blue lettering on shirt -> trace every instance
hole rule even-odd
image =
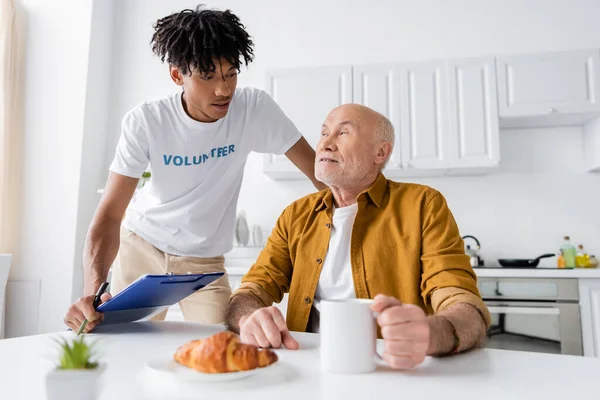
[[[190,166],[205,163],[215,158],[219,158],[229,156],[230,154],[235,152],[235,145],[228,145],[226,146],[214,148],[207,152],[208,153],[193,155],[172,155],[163,154],[163,161],[165,166]]]

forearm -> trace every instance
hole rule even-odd
[[[264,304],[257,298],[249,294],[240,293],[231,298],[227,309],[226,320],[227,327],[232,331],[238,333],[240,332],[240,325],[243,319],[248,317],[257,310],[264,307]]]
[[[429,317],[430,335],[428,355],[444,355],[450,353],[456,345],[456,341],[455,334],[458,339],[459,343],[457,350],[459,352],[465,351],[477,347],[481,347],[485,342],[487,329],[483,317],[475,307],[467,303],[455,303],[433,316]]]
[[[120,241],[120,220],[116,220],[108,218],[102,218],[93,221],[88,232],[84,249],[83,261],[84,277],[84,295],[90,295],[94,294],[98,288],[107,278],[109,270],[118,252]]]
[[[288,158],[297,168],[303,172],[312,183],[319,191],[328,188],[324,183],[317,180],[315,176],[314,168],[315,162],[315,151],[306,140],[304,137],[301,137],[296,144],[289,149],[285,154]]]

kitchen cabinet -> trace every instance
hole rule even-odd
[[[584,351],[584,355],[597,358],[600,357],[600,279],[579,279],[579,285],[580,307],[582,330],[582,335]]]
[[[370,107],[388,117],[394,126],[396,136],[394,151],[384,172],[388,178],[443,175],[448,166],[446,162],[450,148],[448,141],[450,139],[448,117],[448,84],[446,63],[441,61],[400,64],[392,64],[355,66],[353,70],[354,77],[353,102]]]
[[[532,127],[574,125],[584,126],[586,170],[600,172],[600,50],[594,49],[561,52],[418,62],[272,70],[267,73],[267,90],[297,126],[313,148],[319,140],[321,125],[329,111],[339,105],[352,102],[368,106],[387,116],[394,125],[396,136],[396,145],[384,173],[391,178],[475,174],[489,172],[500,165],[499,128]],[[283,156],[267,155],[264,164],[264,172],[275,179],[304,179],[303,175]]]
[[[354,102],[366,105],[387,116],[394,125],[396,132],[396,144],[394,152],[385,172],[388,177],[403,177],[477,173],[497,167],[500,159],[495,65],[493,57],[482,58],[354,67]]]
[[[320,137],[322,124],[330,111],[340,105],[352,102],[352,66],[332,66],[326,67],[272,70],[267,72],[267,91],[297,127],[314,149]],[[264,172],[275,179],[305,179],[304,175],[283,155],[265,155],[264,164]]]
[[[319,139],[321,126],[329,111],[339,105],[352,102],[365,105],[387,116],[394,126],[396,134],[396,145],[385,171],[389,178],[405,177],[438,176],[449,174],[474,173],[496,167],[499,161],[499,146],[495,73],[493,57],[476,59],[408,63],[272,70],[267,75],[268,92],[297,126],[314,148]],[[302,179],[303,175],[283,156],[266,155],[263,172],[275,179]]]
[[[399,87],[400,93],[400,123],[395,126],[397,133],[396,147],[401,150],[402,158],[401,168],[408,170],[404,175],[419,174],[415,171],[432,171],[434,175],[443,175],[443,170],[448,167],[446,163],[449,151],[448,96],[448,88],[447,69],[444,62],[433,61],[417,63],[403,64],[398,67],[401,78]]]
[[[499,111],[502,127],[529,127],[536,126],[581,125],[588,122],[600,113],[600,54],[598,49],[496,57],[497,59]]]
[[[444,62],[423,62],[406,64],[378,64],[357,66],[353,66],[353,102],[367,106],[385,115],[394,125],[396,137],[395,147],[384,173],[389,177],[421,176],[442,175],[445,168],[444,162],[448,152],[447,76]]]
[[[372,65],[353,66],[353,102],[364,105],[386,116],[392,123],[397,131],[400,121],[400,71],[396,64],[376,64]],[[397,142],[387,166],[388,170],[395,170],[401,168],[402,158],[401,149],[401,145]]]
[[[449,60],[447,66],[448,70],[449,94],[448,108],[449,112],[448,149],[447,165],[451,168],[450,174],[481,171],[499,166],[500,159],[498,108],[497,101],[495,61],[493,57],[458,60]]]

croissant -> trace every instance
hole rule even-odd
[[[174,355],[175,361],[182,365],[193,369],[203,373],[220,373],[246,371],[267,366],[274,363],[278,360],[277,355],[272,351],[268,349],[259,349],[258,347],[241,343],[239,337],[235,334],[231,332],[221,332],[202,340],[194,340],[187,343],[178,348]]]

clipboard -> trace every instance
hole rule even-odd
[[[157,275],[143,275],[119,293],[106,302],[97,307],[97,311],[105,314],[101,325],[105,325],[146,320],[161,312],[223,276],[224,272],[207,273],[174,275],[175,274]]]

